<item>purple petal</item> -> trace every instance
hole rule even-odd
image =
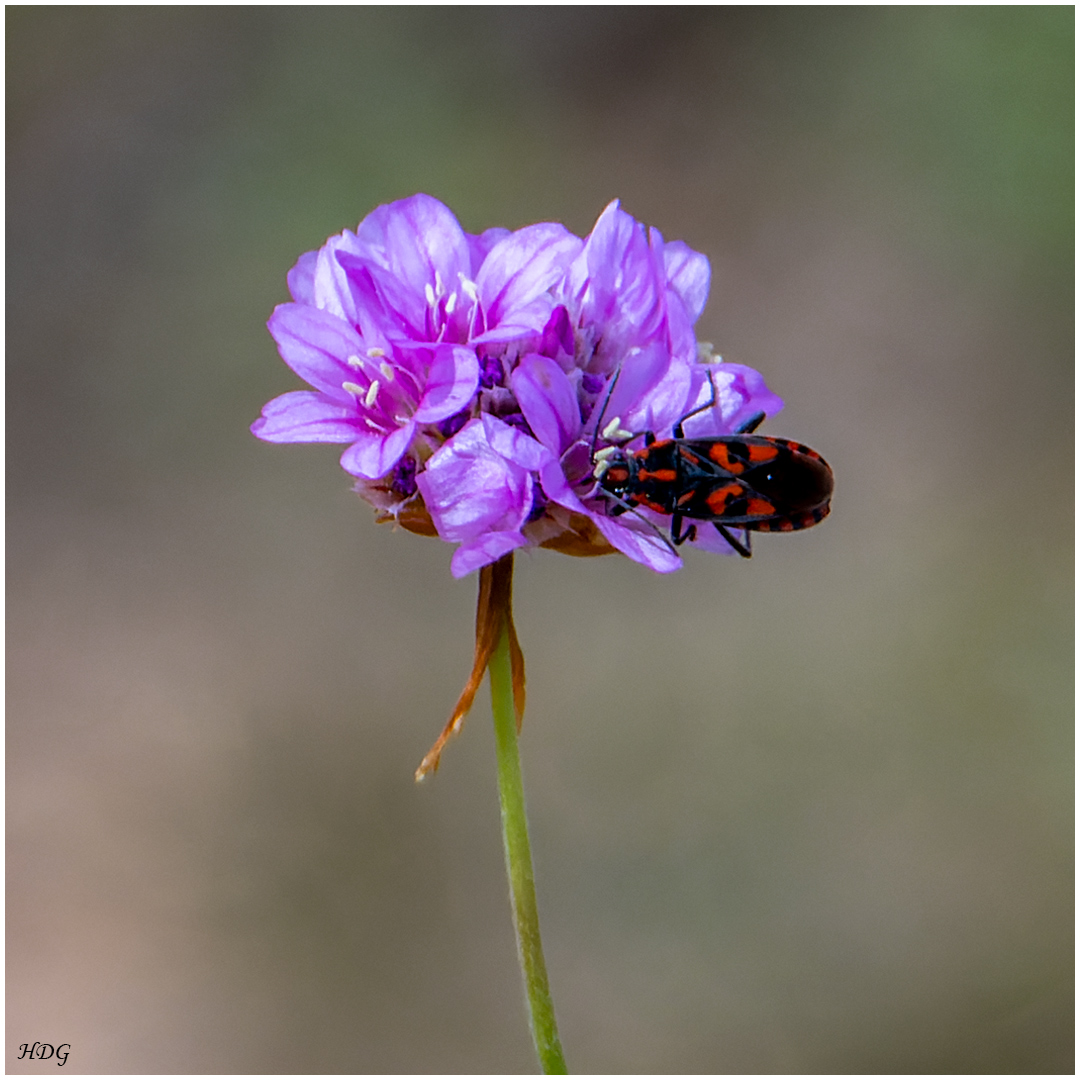
[[[706,256],[694,251],[681,241],[672,241],[663,246],[663,255],[668,287],[680,298],[693,324],[701,316],[708,298],[711,276],[710,264]]]
[[[535,346],[539,346],[543,328],[549,319],[556,302],[554,297],[547,295],[536,297],[531,303],[515,309],[505,315],[502,322],[485,332],[473,335],[469,338],[473,344],[488,343],[492,344],[527,339]]]
[[[584,307],[587,319],[604,325],[602,352],[614,361],[632,345],[644,346],[663,331],[666,276],[643,226],[619,208],[617,199],[602,213],[586,243],[589,285]]]
[[[252,424],[251,431],[259,438],[269,442],[323,442],[336,443],[353,442],[363,430],[355,410],[331,400],[314,391],[295,391],[277,397],[264,406],[261,417]]]
[[[694,323],[681,299],[674,292],[668,291],[666,301],[668,337],[671,354],[686,363],[692,364],[697,362],[698,350]]]
[[[413,329],[394,312],[388,311],[370,270],[359,257],[352,253],[339,251],[337,256],[338,262],[347,277],[354,313],[353,322],[368,348],[377,347],[389,352],[391,348],[390,339],[398,339],[413,335]]]
[[[454,577],[460,578],[477,569],[496,561],[504,555],[529,543],[524,535],[516,531],[485,533],[473,540],[465,542],[455,551],[451,561],[451,571]]]
[[[364,432],[342,455],[340,461],[341,467],[352,475],[367,479],[378,479],[386,475],[397,463],[405,453],[415,433],[415,424],[410,421],[404,426],[384,435],[374,432]]]
[[[352,324],[357,322],[357,305],[342,259],[354,256],[360,251],[357,237],[346,229],[341,234],[330,238],[317,254],[313,285],[314,305]]]
[[[572,490],[559,462],[553,459],[541,466],[540,473],[541,486],[546,496],[552,501],[572,511],[592,516],[592,514]]]
[[[314,306],[314,278],[318,255],[318,251],[310,251],[300,256],[297,262],[287,275],[287,281],[291,296],[295,302],[308,304]]]
[[[493,247],[500,241],[511,234],[509,229],[498,227],[486,229],[482,234],[476,235],[466,233],[466,239],[469,247],[471,259],[471,271],[467,276],[474,281],[484,260]]]
[[[428,304],[426,288],[454,291],[458,286],[458,274],[467,276],[471,271],[471,259],[468,241],[455,216],[445,205],[428,195],[419,194],[378,208],[360,223],[357,233],[364,262],[368,265],[387,307],[403,317],[421,339],[427,324]]]
[[[448,541],[468,541],[490,532],[517,532],[525,522],[532,505],[533,483],[528,471],[498,453],[490,444],[484,419],[505,428],[500,422],[488,416],[472,421],[431,457],[424,472],[417,477],[417,483],[439,535]]]
[[[434,348],[424,387],[423,396],[415,412],[415,419],[422,424],[442,420],[460,411],[470,403],[477,390],[479,382],[479,363],[475,352],[467,347],[445,345]]]
[[[708,378],[710,371],[716,386],[716,406],[687,420],[684,425],[686,437],[703,437],[731,434],[758,412],[773,415],[783,408],[783,400],[769,390],[763,377],[754,369],[741,365],[724,362],[710,365],[696,365],[692,371],[695,389],[687,406],[687,410],[707,404],[711,393]]]
[[[522,359],[511,375],[510,382],[512,390],[529,426],[538,440],[556,455],[561,455],[581,432],[580,410],[574,389],[568,377],[554,360],[534,353]]]
[[[553,310],[543,331],[539,352],[546,356],[557,358],[561,355],[573,358],[575,350],[574,332],[566,306],[561,304]]]
[[[552,459],[552,453],[536,440],[517,428],[488,414],[483,414],[480,418],[488,444],[494,451],[521,468],[530,471],[537,471]]]
[[[645,394],[625,410],[623,426],[635,432],[650,431],[657,433],[666,433],[688,411],[686,406],[692,387],[692,367],[680,359],[672,359],[662,377],[654,382]]]
[[[362,353],[365,347],[362,339],[349,324],[328,312],[300,304],[291,303],[277,306],[267,325],[283,359],[293,371],[310,384],[336,400],[351,401],[351,396],[341,385],[356,378],[347,362],[348,357]]]
[[[638,531],[602,514],[593,512],[589,514],[599,530],[612,546],[633,560],[657,572],[664,573],[674,572],[682,567],[682,559],[672,552],[660,537],[650,532]]]
[[[513,312],[531,305],[563,276],[568,266],[581,250],[583,242],[558,223],[541,223],[518,230],[497,243],[485,260],[477,278],[477,284],[489,329],[511,319]],[[538,332],[542,330],[551,306],[549,305],[543,322],[533,328]]]
[[[708,522],[703,522],[698,525],[696,537],[692,544],[695,548],[712,554],[729,555],[737,554],[736,549],[726,541],[718,531]],[[739,533],[738,528],[732,527],[732,533]]]
[[[587,425],[590,433],[598,427],[602,428],[618,416],[625,429],[638,434],[646,429],[644,420],[648,410],[649,397],[665,377],[672,363],[667,348],[660,342],[655,340],[645,348],[632,351],[620,364],[612,378],[617,379],[609,401],[607,393],[612,383],[599,396]]]

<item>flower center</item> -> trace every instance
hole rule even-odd
[[[355,354],[348,356],[347,363],[364,382],[344,381],[341,388],[358,399],[365,422],[373,429],[386,432],[406,421],[415,410],[419,397],[415,377],[403,365],[391,361],[385,349],[374,347],[368,349],[365,356]]]
[[[447,341],[465,343],[474,335],[483,331],[477,284],[459,272],[459,288],[449,293],[439,273],[436,269],[434,285],[426,283],[424,289],[427,306],[425,330],[430,340],[438,342]]]

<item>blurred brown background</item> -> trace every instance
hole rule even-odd
[[[584,234],[609,199],[711,257],[714,287],[698,332],[729,359],[756,366],[789,404],[766,431],[808,441],[833,463],[838,485],[832,518],[801,536],[759,537],[752,562],[691,554],[679,575],[659,578],[623,559],[575,560],[545,552],[517,559],[516,604],[531,693],[522,744],[550,976],[571,1068],[593,1072],[1072,1072],[1072,675],[1073,13],[1072,8],[516,9],[7,8],[8,1071],[56,1071],[16,1060],[20,1042],[71,1043],[70,1072],[509,1072],[534,1070],[504,884],[488,705],[483,696],[434,782],[414,787],[411,773],[445,719],[469,669],[475,581],[450,578],[450,546],[376,526],[328,448],[261,445],[247,431],[266,399],[296,386],[263,327],[295,258],[384,202],[423,190],[447,201],[470,231],[555,219]]]

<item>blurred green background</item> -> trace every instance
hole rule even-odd
[[[470,231],[553,219],[584,234],[609,199],[710,256],[714,285],[698,336],[763,373],[788,406],[766,429],[819,448],[838,476],[832,518],[800,536],[760,536],[752,562],[691,554],[679,575],[658,577],[624,559],[577,560],[542,551],[517,559],[516,612],[530,680],[522,746],[548,963],[569,1064],[579,1072],[1072,1072],[1072,807],[1073,9],[1058,8],[7,8],[8,1072],[56,1070],[15,1060],[22,1041],[70,1042],[74,1072],[520,1072],[533,1070],[503,873],[487,691],[431,784],[414,786],[411,773],[446,718],[471,664],[475,580],[450,578],[450,546],[376,525],[328,447],[269,447],[247,432],[266,399],[297,386],[264,328],[294,259],[384,202],[424,190],[446,201]]]

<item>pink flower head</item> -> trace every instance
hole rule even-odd
[[[479,346],[537,338],[556,302],[549,292],[581,247],[581,241],[559,225],[537,225],[511,233],[493,229],[480,236],[468,236],[445,205],[423,194],[373,210],[353,234],[347,231],[301,257],[288,278],[294,302],[278,306],[268,324],[284,361],[315,390],[291,392],[271,401],[251,429],[258,437],[271,442],[348,442],[341,467],[360,479],[379,480],[394,468],[410,448],[421,458],[442,443],[445,436],[436,426],[473,404],[480,380]]]
[[[664,519],[646,510],[616,515],[594,478],[595,453],[650,431],[662,436],[715,393],[714,406],[686,420],[687,437],[729,434],[756,412],[774,413],[783,405],[753,369],[701,359],[693,328],[707,300],[710,273],[707,259],[680,242],[669,243],[611,202],[585,240],[552,223],[466,235],[448,208],[429,196],[419,195],[375,209],[360,225],[301,257],[287,278],[294,302],[277,307],[268,325],[284,361],[312,387],[271,400],[251,430],[269,442],[346,442],[340,464],[358,480],[356,489],[387,517],[458,545],[451,571],[460,577],[520,547],[546,546],[572,554],[600,554],[616,550],[659,572],[676,570],[682,563],[663,536]],[[700,529],[699,547],[722,551],[726,546]]]

